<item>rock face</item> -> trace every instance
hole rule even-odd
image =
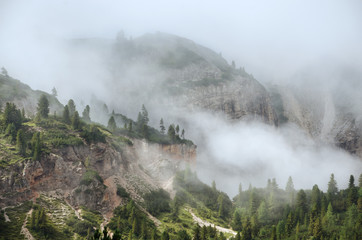
[[[121,150],[117,150],[108,144],[103,143],[58,149],[49,154],[43,154],[40,161],[28,160],[17,165],[13,165],[7,169],[0,169],[0,207],[16,204],[37,197],[41,194],[49,195],[64,199],[74,206],[83,205],[91,209],[97,210],[107,215],[111,214],[114,208],[122,202],[122,198],[116,195],[117,184],[128,190],[133,199],[142,201],[142,195],[146,192],[163,186],[163,183],[183,165],[188,161],[191,165],[196,159],[196,147],[183,145],[166,145],[152,144],[138,140],[134,140],[134,146],[124,146]]]
[[[278,95],[280,99],[277,104],[273,106],[277,111],[278,117],[285,120],[283,121],[294,123],[306,131],[313,138],[324,143],[331,144],[340,147],[345,150],[362,158],[362,143],[361,139],[362,133],[362,123],[359,119],[358,115],[352,112],[350,108],[347,108],[338,104],[338,100],[330,92],[312,91],[305,91],[284,87],[274,86],[271,90],[272,94]]]

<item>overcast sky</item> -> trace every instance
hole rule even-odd
[[[51,74],[46,68],[56,67],[61,56],[52,48],[56,40],[78,37],[114,38],[119,30],[124,30],[127,36],[136,37],[149,32],[161,31],[185,37],[223,54],[228,61],[235,60],[238,66],[243,66],[259,80],[264,81],[289,79],[297,72],[312,65],[332,61],[347,65],[362,66],[362,1],[337,1],[332,0],[324,1],[260,1],[256,0],[244,1],[194,1],[190,0],[174,1],[103,1],[88,0],[52,1],[40,0],[36,1],[0,0],[0,66],[5,66],[13,76],[18,78],[35,88],[52,89]],[[52,58],[56,60],[47,61]]]

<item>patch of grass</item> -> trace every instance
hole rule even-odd
[[[97,171],[88,169],[84,174],[83,173],[82,179],[80,183],[81,185],[85,185],[87,186],[91,184],[94,180],[101,182],[103,185],[103,180],[99,175]]]
[[[6,239],[23,240],[24,236],[19,234],[24,221],[25,221],[26,215],[32,207],[32,202],[28,201],[19,206],[11,208],[7,208],[5,211],[10,220],[10,222],[5,222],[4,213],[4,211],[0,211],[0,240],[2,236],[7,238],[3,238]]]

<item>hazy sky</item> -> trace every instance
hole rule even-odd
[[[312,0],[294,1],[262,1],[258,0],[242,1],[193,1],[189,0],[177,1],[102,1],[88,0],[52,1],[40,0],[36,1],[0,0],[0,65],[6,67],[12,75],[36,88],[51,89],[52,85],[51,74],[46,68],[55,67],[62,62],[62,55],[54,49],[54,44],[60,39],[78,37],[114,38],[119,30],[123,29],[127,36],[137,37],[145,33],[160,31],[183,36],[223,54],[228,61],[235,60],[238,66],[243,66],[258,79],[262,81],[288,79],[297,72],[311,65],[332,61],[347,65],[362,66],[362,1],[342,1],[336,0],[316,1]]]

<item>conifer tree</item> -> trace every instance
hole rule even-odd
[[[142,108],[142,112],[143,124],[148,125],[149,120],[148,116],[148,112],[145,106],[144,105],[143,103]]]
[[[117,126],[115,120],[113,116],[111,116],[108,122],[108,127],[107,125],[108,129],[109,129],[113,132],[116,130]]]
[[[244,222],[243,226],[242,235],[242,240],[250,240],[254,239],[252,237],[252,233],[251,224],[249,218],[247,217]]]
[[[275,224],[274,226],[273,224],[271,236],[270,240],[277,240],[277,236]]]
[[[170,139],[172,142],[175,141],[176,137],[175,129],[173,125],[170,125],[168,129],[168,135]]]
[[[64,108],[63,113],[63,120],[66,124],[70,124],[71,122],[69,110],[69,108],[67,104]]]
[[[17,141],[16,146],[17,144],[17,149],[20,155],[25,156],[26,152],[26,144],[24,136],[24,131],[21,129],[19,129],[17,135],[17,139],[16,139]]]
[[[86,106],[83,112],[82,113],[82,117],[84,121],[88,123],[91,122],[90,115],[90,109],[89,105],[86,105]]]
[[[75,111],[74,115],[73,113],[72,121],[72,125],[73,129],[78,130],[81,128],[81,124],[79,116],[78,111]]]
[[[165,128],[163,120],[163,118],[161,118],[160,123],[160,132],[163,134],[165,134]]]
[[[354,180],[354,176],[352,175],[350,175],[349,183],[348,188],[348,192],[347,201],[349,205],[350,206],[354,204],[357,204],[358,198],[358,191],[356,187],[355,188]]]
[[[334,175],[332,172],[329,183],[328,184],[328,188],[327,192],[330,199],[331,200],[333,200],[335,195],[336,195],[338,191],[337,184],[336,180],[334,179]]]
[[[242,229],[242,224],[240,212],[237,209],[234,213],[232,222],[232,226],[233,230],[237,231],[241,231]]]
[[[186,130],[182,129],[181,136],[182,139],[185,139],[185,131]]]
[[[286,187],[285,191],[287,192],[289,200],[289,204],[291,204],[292,205],[294,201],[294,195],[295,191],[293,181],[291,177],[292,176],[289,176],[286,186]]]
[[[49,110],[49,102],[46,96],[43,93],[40,98],[38,104],[38,108],[37,106],[38,113],[37,113],[40,118],[48,118]]]
[[[137,236],[141,235],[140,234],[140,227],[139,222],[137,217],[134,217],[133,223],[132,226],[132,233]]]
[[[68,102],[68,105],[67,103],[69,110],[69,114],[70,118],[72,118],[76,110],[76,107],[74,102],[71,98]]]

